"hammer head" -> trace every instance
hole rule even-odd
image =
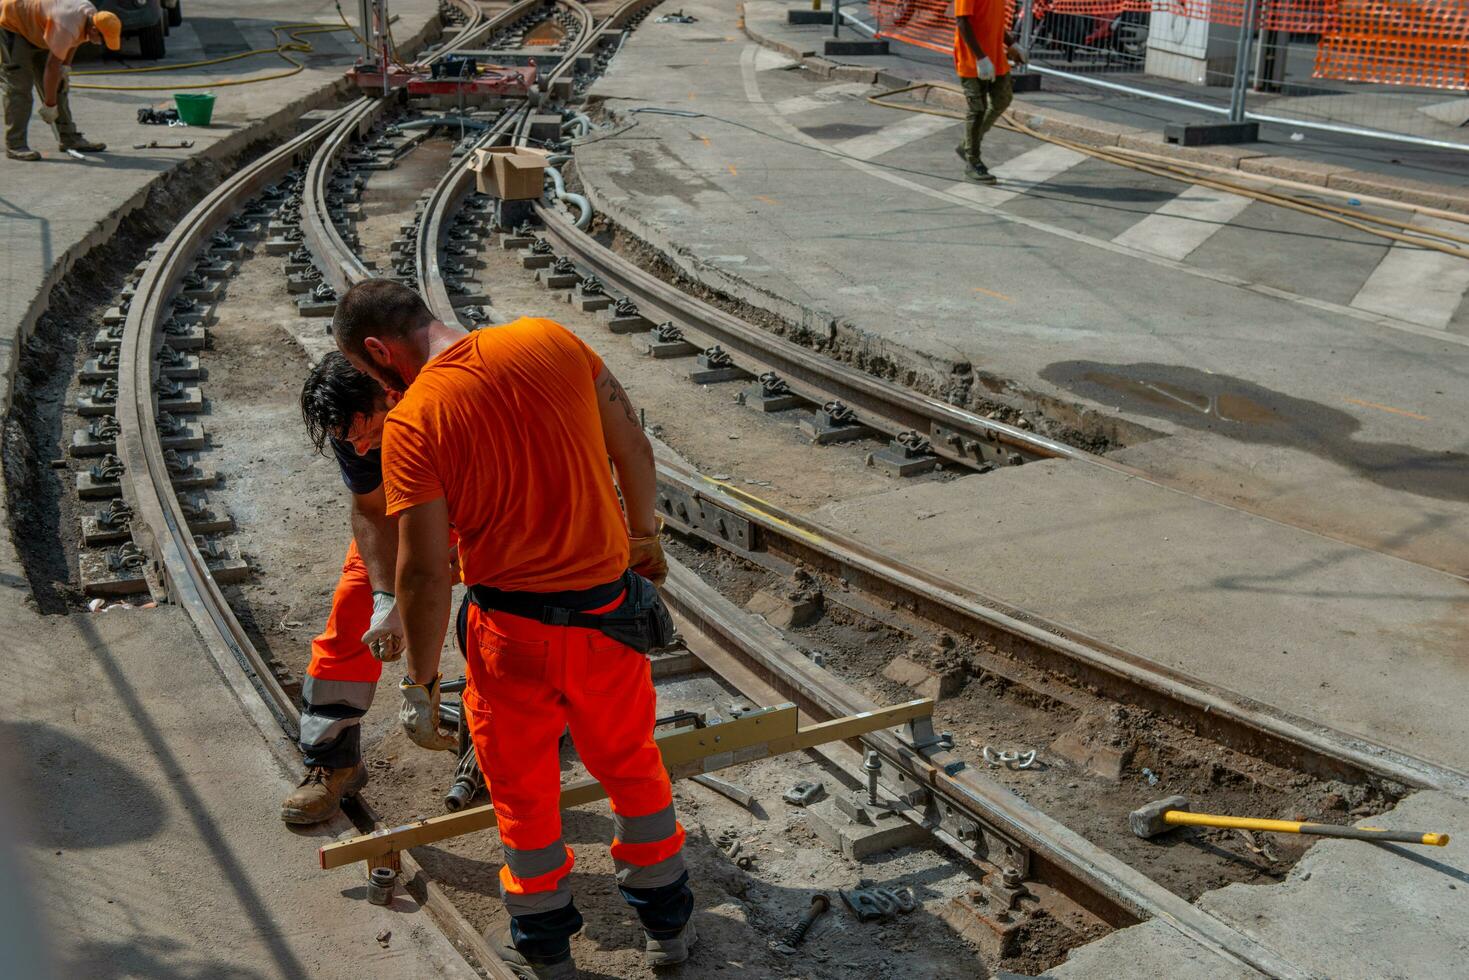
[[[1175,795],[1148,804],[1132,812],[1129,817],[1129,824],[1135,835],[1143,839],[1148,839],[1168,831],[1172,827],[1164,821],[1164,814],[1170,810],[1188,811],[1189,807],[1187,797]]]

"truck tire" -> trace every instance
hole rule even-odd
[[[164,25],[161,19],[158,23],[144,29],[138,33],[141,57],[146,60],[160,60],[165,57],[166,51]]]

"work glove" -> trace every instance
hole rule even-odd
[[[661,586],[666,578],[668,569],[659,534],[663,527],[663,522],[659,518],[657,530],[650,536],[629,538],[630,551],[629,566],[632,570],[650,581],[656,586]]]
[[[58,123],[59,117],[59,105],[47,105],[43,103],[38,112],[39,117],[50,126],[55,129]]]
[[[370,650],[376,659],[382,662],[393,662],[401,657],[404,645],[404,633],[394,595],[390,593],[373,591],[373,612],[369,628],[360,639]]]
[[[435,750],[458,751],[458,737],[443,734],[439,729],[440,675],[436,675],[428,685],[415,684],[406,676],[400,681],[400,691],[403,699],[399,714],[399,719],[404,731],[415,744],[427,749]]]

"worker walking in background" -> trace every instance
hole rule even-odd
[[[54,131],[62,151],[99,152],[106,149],[105,144],[88,140],[78,132],[69,105],[67,77],[68,67],[82,43],[104,44],[112,52],[120,49],[122,25],[120,19],[110,11],[99,12],[85,0],[0,0],[0,67],[3,71],[6,156],[14,160],[37,161],[41,155],[29,147],[28,128],[32,106],[32,88],[40,94],[42,104],[38,114]]]
[[[1009,65],[1011,60],[1024,64],[1026,56],[1016,45],[1006,26],[1007,10],[1005,0],[954,0],[956,31],[954,46],[955,65],[967,102],[963,143],[955,150],[966,163],[965,178],[982,183],[993,184],[997,182],[983,162],[981,155],[981,139],[1010,105],[1013,97]]]
[[[444,736],[438,731],[439,657],[451,599],[444,552],[449,522],[458,530],[466,599],[468,683],[462,702],[481,765],[491,784],[505,862],[499,879],[511,926],[498,942],[503,959],[543,977],[574,977],[569,938],[583,926],[567,880],[575,858],[561,837],[559,739],[567,724],[585,767],[607,789],[614,814],[613,858],[621,893],[638,915],[646,935],[645,959],[652,967],[683,963],[695,941],[692,898],[682,856],[685,833],[675,818],[670,782],[654,737],[655,697],[647,651],[672,641],[672,625],[654,587],[666,574],[654,505],[656,478],[651,448],[625,391],[593,351],[557,322],[532,317],[468,334],[436,321],[414,292],[391,280],[373,280],[355,285],[338,303],[332,328],[339,347],[355,365],[404,396],[386,418],[382,452],[387,511],[399,519],[398,601],[407,648],[401,719],[411,738],[431,746]]]

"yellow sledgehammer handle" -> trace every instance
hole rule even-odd
[[[1304,834],[1352,839],[1399,842],[1441,847],[1447,845],[1450,838],[1448,834],[1399,831],[1370,827],[1356,827],[1293,821],[1205,814],[1179,810],[1167,810],[1162,817],[1168,825],[1202,826],[1257,831]]]

